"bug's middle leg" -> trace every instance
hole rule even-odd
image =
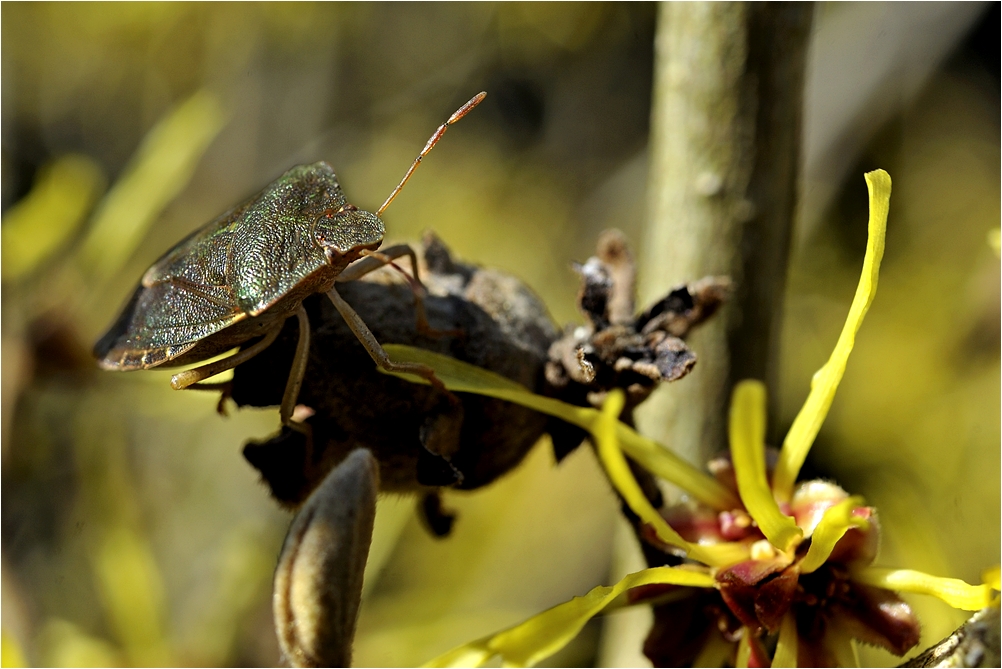
[[[458,400],[445,386],[439,378],[435,375],[434,370],[426,365],[418,363],[394,363],[364,322],[354,309],[338,294],[337,289],[333,287],[326,293],[348,326],[365,348],[375,363],[381,368],[387,371],[394,372],[411,373],[426,379],[432,386],[444,393],[452,403],[458,404]]]
[[[222,416],[227,416],[226,401],[232,397],[232,389],[233,385],[232,381],[227,381],[223,382],[215,382],[207,383],[201,382],[195,383],[187,387],[188,390],[198,390],[214,392],[220,392],[220,396],[217,405],[217,413]]]

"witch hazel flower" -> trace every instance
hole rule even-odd
[[[873,644],[901,656],[919,642],[919,621],[899,592],[930,594],[959,609],[973,611],[998,601],[999,570],[989,570],[988,583],[976,585],[914,571],[876,566],[880,531],[876,510],[830,481],[814,480],[797,483],[799,472],[832,403],[860,325],[874,297],[883,250],[892,181],[885,171],[866,173],[870,207],[867,248],[861,277],[841,335],[827,363],[813,377],[810,392],[778,452],[766,448],[766,388],[760,381],[740,381],[733,390],[728,427],[730,453],[711,462],[709,474],[696,469],[664,447],[640,435],[619,420],[626,401],[621,390],[610,391],[601,410],[574,406],[532,394],[509,380],[452,359],[407,347],[386,345],[394,360],[428,363],[451,390],[478,393],[516,402],[587,429],[610,481],[641,522],[643,540],[664,550],[667,564],[630,574],[614,585],[598,587],[508,629],[460,646],[432,660],[427,666],[481,666],[499,655],[505,666],[531,666],[565,647],[592,617],[614,606],[654,603],[655,623],[643,650],[659,666],[859,666],[854,643]],[[629,468],[626,457],[687,491],[687,501],[659,512],[651,506]]]
[[[909,607],[888,584],[888,576],[902,577],[910,572],[873,568],[880,537],[875,510],[831,481],[815,480],[798,484],[787,502],[777,503],[775,487],[768,482],[777,478],[764,461],[765,388],[759,382],[745,381],[734,389],[729,427],[732,453],[710,463],[711,472],[739,493],[745,508],[716,512],[716,527],[688,519],[708,516],[703,505],[679,505],[663,512],[687,542],[728,541],[749,544],[749,558],[713,571],[715,594],[699,599],[694,612],[692,602],[673,602],[656,607],[655,626],[643,650],[659,666],[701,665],[712,659],[735,662],[737,666],[858,666],[852,640],[880,646],[900,656],[919,643],[920,623]],[[947,599],[955,606],[986,604],[987,589],[945,579],[934,579],[935,594],[944,595],[951,587],[967,596]],[[678,643],[680,621],[692,643]],[[665,594],[665,589],[646,596]]]

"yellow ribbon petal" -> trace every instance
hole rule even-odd
[[[739,641],[736,656],[735,667],[738,669],[747,669],[751,655],[750,636],[751,632],[748,628],[744,628],[743,633]]]
[[[663,542],[685,550],[690,558],[712,566],[723,566],[736,563],[746,558],[748,551],[745,545],[730,543],[717,544],[711,547],[691,543],[682,538],[664,519],[646,498],[635,478],[619,446],[617,435],[618,417],[625,403],[625,394],[617,389],[608,393],[599,418],[593,425],[592,434],[595,439],[600,460],[614,486],[635,514],[654,528],[658,536]]]
[[[550,398],[535,395],[519,384],[497,374],[444,355],[405,345],[385,344],[384,348],[394,361],[422,363],[435,370],[436,376],[452,391],[473,393],[509,401],[561,419],[591,432],[599,414],[595,409],[575,406]],[[635,430],[617,421],[616,433],[623,450],[651,472],[684,489],[694,498],[717,510],[731,509],[740,505],[733,493],[712,477],[689,464],[663,446],[638,434]],[[392,373],[408,381],[427,384],[427,380],[408,374]]]
[[[666,447],[653,440],[643,436],[625,424],[617,422],[617,434],[622,450],[650,472],[680,487],[693,497],[714,510],[721,511],[740,508],[741,504],[736,495],[714,478],[694,467]]]
[[[938,577],[914,570],[867,567],[851,571],[851,579],[862,584],[898,591],[931,595],[939,598],[954,608],[971,611],[978,610],[990,605],[992,589],[988,584],[971,585],[959,579]]]
[[[724,638],[718,630],[711,629],[704,645],[697,655],[692,664],[693,668],[715,668],[727,666],[735,655],[735,643]]]
[[[989,586],[994,590],[999,591],[1002,587],[1002,569],[998,564],[996,566],[986,569],[982,573],[982,582]]]
[[[841,667],[861,667],[857,645],[853,637],[853,632],[849,619],[838,616],[834,616],[829,619],[827,632],[825,636],[824,645],[835,659],[834,665]]]
[[[17,638],[6,629],[0,629],[0,666],[5,667],[25,667],[29,666],[24,652]]]
[[[880,262],[883,254],[892,180],[884,170],[876,170],[865,175],[869,194],[868,240],[861,276],[848,316],[837,343],[828,361],[813,377],[809,395],[786,436],[774,477],[773,487],[780,501],[789,501],[792,495],[794,484],[809,450],[829,410],[839,383],[844,373],[848,357],[852,350],[856,334],[876,292]]]
[[[735,386],[732,396],[729,421],[729,434],[732,460],[740,495],[747,510],[771,544],[785,552],[803,538],[803,532],[791,517],[782,513],[768,484],[765,460],[765,413],[766,391],[763,383],[746,379]]]
[[[705,572],[673,567],[658,567],[630,574],[613,586],[598,586],[585,595],[556,606],[504,631],[456,648],[428,662],[424,667],[481,666],[496,655],[500,655],[505,666],[531,666],[559,651],[576,636],[588,621],[626,590],[643,585],[662,584],[707,588],[714,587],[714,578]]]
[[[797,624],[796,619],[792,613],[788,611],[784,616],[782,620],[779,635],[775,652],[771,665],[773,667],[797,667],[798,639]]]
[[[807,554],[799,566],[802,574],[810,573],[821,567],[828,558],[837,543],[851,527],[867,528],[869,524],[868,520],[851,515],[854,509],[864,504],[863,498],[859,496],[853,496],[842,501],[826,510],[814,531]]]

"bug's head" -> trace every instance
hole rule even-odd
[[[382,242],[384,235],[384,225],[381,219],[373,213],[361,210],[353,205],[345,203],[337,209],[330,209],[324,212],[318,217],[314,230],[316,242],[323,248],[328,260],[332,265],[347,264],[358,258],[363,250],[376,250]]]

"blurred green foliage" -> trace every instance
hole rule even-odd
[[[49,259],[53,253],[66,245],[71,237],[83,223],[96,198],[103,189],[104,176],[99,166],[87,156],[69,154],[39,169],[32,191],[4,214],[2,231],[3,263],[3,281],[16,280],[28,274],[42,262]]]
[[[271,571],[289,517],[272,503],[239,452],[244,442],[275,430],[277,411],[245,411],[219,418],[211,394],[173,392],[164,373],[109,374],[96,371],[88,351],[151,262],[174,243],[298,163],[328,160],[352,202],[370,210],[382,202],[435,127],[476,91],[488,90],[487,101],[445,137],[385,216],[390,239],[411,239],[431,227],[464,259],[513,271],[541,294],[558,323],[573,321],[576,281],[568,262],[588,257],[599,230],[615,225],[637,240],[642,220],[655,10],[648,4],[371,4],[5,3],[2,8],[3,124],[2,500],[4,661],[56,666],[134,664],[273,665],[278,655],[270,618]],[[851,295],[865,237],[865,195],[857,175],[879,164],[894,175],[895,190],[881,287],[810,465],[876,504],[884,516],[887,562],[977,581],[980,569],[999,560],[999,261],[984,240],[999,221],[998,78],[963,64],[938,74],[921,99],[874,143],[825,226],[800,245],[792,267],[781,398],[789,418],[836,338]],[[453,538],[435,542],[414,520],[408,499],[381,500],[355,655],[359,664],[413,665],[607,581],[617,505],[589,451],[581,449],[556,469],[544,444],[518,470],[486,491],[448,496],[460,515]],[[602,626],[595,622],[553,663],[594,663]],[[952,612],[929,611],[928,639],[949,630]]]

